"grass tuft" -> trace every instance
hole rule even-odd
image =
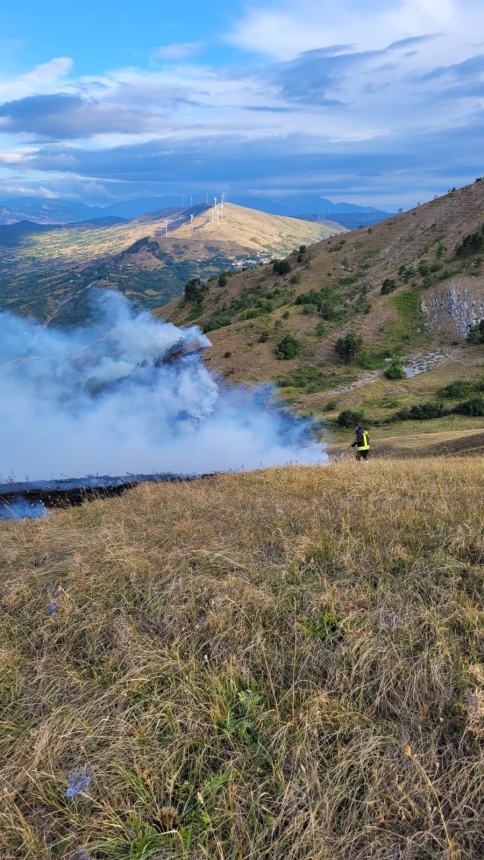
[[[3,524],[1,550],[0,803],[0,856],[6,860],[191,858],[362,860],[369,858],[480,858],[480,743],[483,729],[483,679],[479,616],[482,582],[482,461],[440,460],[345,462],[322,468],[298,468],[212,478],[191,484],[142,486],[115,500],[94,502],[38,521]],[[71,775],[89,775],[76,797],[65,796]]]

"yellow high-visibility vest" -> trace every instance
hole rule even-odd
[[[369,450],[370,448],[369,439],[369,435],[367,431],[363,431],[363,445],[361,445],[357,446],[357,450],[360,451]]]

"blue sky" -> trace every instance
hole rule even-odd
[[[411,205],[484,173],[482,161],[484,121],[484,3],[480,0],[266,0],[258,2],[156,2],[152,0],[85,0],[76,4],[58,0],[3,0],[0,22],[0,199],[19,193],[76,199],[101,205],[135,196],[228,191],[234,199],[239,194],[296,201],[307,193],[391,209]]]

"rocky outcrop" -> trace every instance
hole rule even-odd
[[[461,275],[452,278],[442,284],[430,289],[423,294],[420,307],[423,315],[429,328],[438,330],[442,333],[461,339],[466,339],[470,328],[484,318],[484,278]]]

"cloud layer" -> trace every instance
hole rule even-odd
[[[226,188],[233,192],[293,193],[313,189],[328,196],[386,205],[410,204],[446,189],[447,185],[469,181],[480,172],[480,140],[484,125],[484,44],[479,44],[475,34],[484,32],[484,6],[475,0],[343,0],[339,3],[288,0],[255,6],[233,23],[223,39],[239,48],[237,67],[221,61],[209,65],[196,58],[203,45],[192,42],[155,46],[145,68],[114,69],[102,75],[77,77],[71,60],[62,56],[9,80],[0,81],[0,187],[40,183],[52,192],[88,196],[95,182],[97,199],[132,195]]]

